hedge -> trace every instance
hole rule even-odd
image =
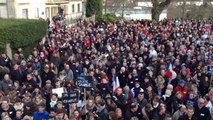
[[[46,21],[42,20],[38,20],[20,19],[0,19],[0,49],[1,51],[5,49],[5,45],[10,42],[12,49],[16,49],[20,47],[25,47],[31,45],[40,40],[47,34],[47,25]]]

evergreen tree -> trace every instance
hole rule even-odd
[[[87,0],[86,5],[86,17],[91,17],[92,15],[96,15],[96,17],[102,17],[103,4],[102,0]]]

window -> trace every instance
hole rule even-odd
[[[46,7],[45,14],[46,12],[46,18],[50,18],[50,11],[49,7]]]
[[[22,18],[28,19],[28,9],[22,9]]]
[[[78,4],[78,12],[82,11],[80,9],[80,4]]]
[[[72,4],[72,11],[74,14],[75,10],[75,6],[76,5]]]
[[[35,8],[35,18],[39,18],[39,8]]]

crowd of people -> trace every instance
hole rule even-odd
[[[213,41],[212,28],[205,28],[205,24],[212,24],[213,20],[195,20],[165,19],[160,21],[144,20],[136,20],[126,21],[120,20],[113,23],[107,23],[104,21],[100,23],[89,22],[84,20],[78,20],[76,24],[72,25],[63,24],[60,19],[55,18],[53,22],[49,23],[48,34],[45,40],[39,42],[36,47],[32,48],[32,54],[27,56],[20,47],[11,59],[5,53],[1,53],[0,60],[0,114],[1,120],[213,120],[213,74],[208,70],[208,66],[213,66]],[[76,92],[78,95],[78,103],[64,104],[62,96],[52,91],[57,88],[63,88],[64,93]],[[88,78],[92,86],[84,91],[77,83],[79,77]]]

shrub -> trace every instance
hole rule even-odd
[[[100,17],[98,20],[98,22],[106,21],[107,23],[112,22],[114,22],[122,18],[115,16],[117,15],[111,14],[104,14],[101,19]]]
[[[20,19],[0,19],[0,49],[1,51],[5,49],[5,45],[10,42],[12,49],[16,49],[20,47],[25,47],[31,45],[40,40],[47,34],[47,25],[46,21],[42,20],[38,20]]]

